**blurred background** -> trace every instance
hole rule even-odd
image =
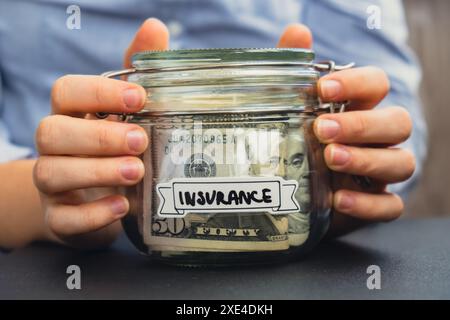
[[[406,212],[409,216],[425,216],[450,214],[450,188],[447,184],[450,180],[450,87],[447,78],[450,73],[450,20],[448,16],[450,12],[450,0],[404,0],[404,4],[410,31],[410,43],[422,64],[423,72],[423,79],[421,89],[421,96],[428,125],[429,135],[429,152],[421,180],[409,199]]]

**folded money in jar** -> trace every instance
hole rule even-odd
[[[323,159],[323,148],[313,134],[312,123],[320,113],[334,112],[334,106],[319,103],[316,86],[321,72],[342,68],[331,63],[315,63],[313,51],[301,49],[203,49],[141,52],[134,55],[132,69],[109,72],[105,76],[128,76],[128,81],[142,85],[148,92],[145,108],[138,113],[122,115],[121,120],[140,125],[148,134],[150,145],[141,156],[146,169],[144,179],[135,186],[127,187],[124,191],[130,202],[130,212],[122,221],[126,234],[137,248],[152,259],[171,264],[186,266],[260,264],[283,262],[300,257],[316,246],[327,230],[330,218],[330,176]]]

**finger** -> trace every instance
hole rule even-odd
[[[130,45],[126,51],[124,59],[124,66],[128,68],[131,66],[131,58],[133,54],[140,51],[151,50],[167,50],[169,46],[169,32],[167,28],[164,23],[159,20],[154,18],[150,18],[145,21],[140,27]]]
[[[46,194],[53,194],[78,189],[96,187],[104,187],[127,186],[133,185],[139,182],[142,178],[144,174],[144,166],[141,160],[135,157],[99,158],[81,158],[57,156],[44,156],[37,159],[34,169],[34,180],[35,184],[40,191]]]
[[[80,115],[82,113],[106,112],[129,113],[139,111],[143,106],[147,95],[145,90],[139,85],[119,80],[106,78],[100,76],[78,75],[67,75],[58,79],[54,84],[51,94],[52,114]]]
[[[82,155],[103,156],[126,155],[136,155],[140,154],[147,148],[148,142],[148,138],[146,132],[139,125],[102,120],[95,121],[70,117],[61,115],[55,115],[44,118],[40,123],[36,132],[36,144],[38,152],[42,155]]]
[[[374,108],[388,93],[390,87],[389,80],[386,74],[382,69],[375,67],[362,67],[360,68],[350,69],[331,73],[321,78],[318,83],[319,94],[323,101],[350,101],[349,108],[366,109]]]
[[[292,24],[287,27],[284,31],[279,40],[277,47],[284,48],[302,48],[311,49],[313,40],[312,34],[309,28],[304,25],[300,24]]]
[[[339,172],[369,177],[385,183],[391,183],[404,181],[411,177],[415,169],[415,160],[414,156],[409,150],[397,148],[363,148],[346,146],[335,144],[330,144],[325,149],[325,161],[330,169]]]
[[[366,111],[356,111],[340,113],[326,114],[321,115],[314,123],[314,131],[319,140],[324,143],[331,143],[335,142],[349,144],[357,143],[372,144],[383,144],[394,145],[402,142],[409,138],[412,128],[412,123],[410,115],[404,108],[398,107],[385,108]]]
[[[110,196],[88,203],[77,205],[54,204],[47,209],[47,222],[52,232],[61,237],[65,237],[85,233],[92,232],[111,224],[124,216],[129,211],[129,205],[128,201],[125,197],[118,195]]]
[[[374,194],[364,193],[347,190],[339,190],[334,194],[333,203],[335,209],[344,214],[357,218],[369,221],[389,221],[397,218],[402,214],[404,207],[403,201],[398,195],[390,193]]]

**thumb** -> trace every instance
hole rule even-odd
[[[313,40],[311,32],[309,28],[302,24],[292,24],[287,27],[282,34],[278,43],[277,47],[284,48],[300,48],[311,49]]]
[[[135,53],[140,51],[149,50],[164,50],[168,49],[169,45],[169,32],[167,28],[164,23],[159,20],[155,18],[149,18],[140,27],[130,45],[126,51],[124,59],[124,66],[128,69],[131,65],[131,56]]]

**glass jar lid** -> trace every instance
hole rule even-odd
[[[192,49],[178,50],[156,51],[147,51],[136,53],[132,58],[132,64],[136,69],[140,70],[148,68],[156,70],[191,69],[204,67],[208,68],[221,67],[246,66],[269,65],[295,65],[310,66],[315,56],[313,51],[304,49],[268,48],[264,49],[258,48],[232,48],[228,49]]]
[[[124,70],[108,72],[102,75],[109,77],[128,75],[128,81],[142,85],[148,92],[146,105],[139,115],[164,114],[232,113],[270,112],[291,111],[301,112],[318,110],[319,106],[316,84],[322,71],[332,71],[351,67],[353,65],[335,66],[333,62],[314,63],[314,52],[306,49],[288,48],[268,48],[264,49],[246,48],[234,48],[232,49],[197,49],[138,52],[132,58],[132,68]]]

